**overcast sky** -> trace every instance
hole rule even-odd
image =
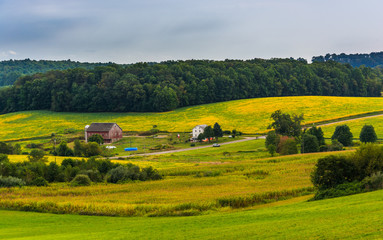
[[[181,60],[190,59],[212,59],[216,60],[235,59],[303,57],[309,60],[314,56],[329,53],[364,53],[383,51],[383,33],[382,29],[383,19],[383,1],[378,0],[212,0],[37,0],[0,0],[0,60],[17,59],[35,59],[64,60],[69,59],[77,61],[131,63],[145,61]]]

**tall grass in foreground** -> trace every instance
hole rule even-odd
[[[5,189],[0,189],[0,208],[30,211],[95,215],[122,216],[176,216],[197,215],[212,211],[225,211],[237,208],[244,208],[266,203],[309,194],[313,192],[312,184],[310,180],[310,174],[318,158],[335,153],[316,153],[260,159],[251,159],[251,155],[246,156],[246,160],[241,161],[218,163],[201,162],[197,165],[163,169],[159,170],[165,175],[165,179],[160,181],[134,182],[123,184],[97,184],[85,187],[71,187],[67,185],[58,183],[47,187],[28,187]],[[254,152],[254,157],[259,153]]]

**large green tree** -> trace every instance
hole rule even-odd
[[[361,142],[365,143],[370,142],[376,142],[377,140],[377,136],[373,126],[371,125],[364,125],[360,133],[360,134],[359,138]]]
[[[218,138],[223,136],[223,132],[220,125],[216,122],[217,123],[215,123],[213,128],[214,136],[216,139],[217,142],[218,140]]]
[[[346,125],[339,125],[341,126],[337,126],[332,137],[332,140],[337,140],[342,144],[345,146],[350,146],[352,145],[353,135],[350,130],[350,128]]]
[[[268,129],[274,129],[276,133],[276,134],[286,136],[292,137],[299,138],[301,134],[302,128],[301,122],[304,120],[303,114],[299,115],[292,115],[292,117],[288,114],[284,113],[283,114],[281,110],[278,110],[271,114],[271,119],[272,117],[273,121],[268,127]]]

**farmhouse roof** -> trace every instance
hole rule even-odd
[[[202,125],[198,125],[194,128],[199,127],[201,128],[204,129],[209,125],[204,124]]]
[[[111,130],[114,125],[116,125],[122,130],[116,123],[92,123],[87,130],[88,132],[91,131],[107,132]]]

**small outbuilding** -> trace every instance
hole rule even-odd
[[[102,136],[104,140],[104,143],[111,143],[119,140],[122,139],[122,134],[123,132],[121,128],[115,123],[93,123],[89,126],[88,124],[85,128],[85,141],[88,142],[89,137],[95,134],[98,134]]]

